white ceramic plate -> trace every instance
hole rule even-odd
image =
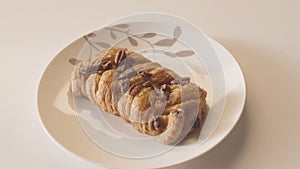
[[[78,56],[78,54],[82,54],[81,48],[86,44],[86,38],[80,38],[67,47],[56,56],[48,66],[41,80],[38,92],[38,103],[39,111],[42,123],[48,133],[53,140],[64,148],[79,156],[110,168],[136,168],[159,168],[177,164],[189,160],[206,152],[216,145],[229,133],[236,123],[241,115],[245,100],[245,85],[243,76],[239,66],[229,52],[216,42],[212,40],[210,40],[219,55],[216,55],[220,63],[224,76],[225,90],[223,95],[225,103],[219,120],[214,123],[213,127],[202,142],[187,142],[183,145],[177,146],[162,154],[148,158],[139,159],[135,158],[126,158],[107,151],[96,145],[86,134],[82,129],[77,119],[76,114],[70,103],[72,99],[68,98],[68,91],[70,74],[73,68],[69,62]],[[131,149],[135,147],[126,147],[126,149]],[[211,101],[213,106],[213,101]]]
[[[164,67],[173,70],[182,77],[190,77],[192,82],[196,83],[207,91],[208,95],[206,99],[210,109],[199,137],[195,135],[184,140],[179,144],[182,146],[188,144],[204,144],[216,129],[223,113],[223,108],[225,101],[225,81],[222,66],[217,55],[207,39],[202,33],[197,30],[193,30],[191,26],[182,24],[166,22],[143,22],[128,22],[102,28],[84,37],[86,42],[77,58],[79,61],[85,60],[97,54],[98,52],[110,47],[121,47],[138,52],[154,62],[158,62]],[[83,129],[92,140],[103,149],[116,155],[129,158],[149,158],[166,152],[173,148],[173,146],[160,144],[152,137],[140,134],[129,125],[116,116],[112,116],[95,106],[89,101],[81,97],[74,97],[75,110],[78,114],[78,118]],[[145,66],[141,69],[148,69]],[[192,127],[193,123],[189,125]]]

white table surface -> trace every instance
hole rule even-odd
[[[207,34],[229,49],[239,63],[244,73],[247,87],[247,100],[244,113],[236,127],[227,138],[212,150],[204,155],[191,161],[170,168],[174,169],[187,168],[194,169],[198,168],[209,169],[280,169],[284,168],[293,169],[300,169],[300,122],[300,87],[300,3],[296,0],[237,0],[221,1],[201,0],[197,1],[189,0],[167,0],[163,1],[155,0],[148,1],[134,0],[119,1],[115,0],[106,1],[100,0],[74,1],[75,0],[51,1],[30,0],[22,1],[13,0],[9,1],[0,0],[0,75],[1,79],[0,112],[0,168],[7,169],[66,169],[101,168],[63,150],[50,140],[40,125],[37,108],[37,88],[43,72],[53,57],[70,43],[85,34],[116,18],[137,12],[155,11],[171,13],[185,18],[200,28]]]

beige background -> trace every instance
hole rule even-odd
[[[299,106],[300,96],[300,65],[300,1],[294,0],[233,0],[223,1],[201,0],[163,0],[129,0],[119,1],[115,0],[105,1],[98,0],[76,1],[72,0],[56,1],[41,1],[35,0],[17,1],[13,0],[9,1],[0,0],[0,87],[1,91],[0,100],[0,168],[11,169],[27,168],[60,169],[99,168],[62,150],[51,141],[44,132],[39,124],[36,100],[37,86],[44,70],[52,58],[62,49],[80,36],[93,30],[110,21],[119,17],[137,12],[155,11],[171,13],[187,19],[229,49],[240,64],[245,76],[247,88],[247,100],[244,114],[236,127],[228,137],[210,152],[189,162],[170,168],[233,169],[263,169],[267,168],[278,169],[286,168],[295,169],[300,168],[300,136],[299,127],[300,112]]]

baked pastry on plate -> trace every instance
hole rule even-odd
[[[159,63],[153,62],[141,55],[132,51],[126,49],[114,47],[100,52],[95,56],[76,64],[71,76],[71,88],[73,96],[79,96],[88,98],[91,102],[107,112],[120,117],[126,122],[132,125],[138,131],[147,135],[154,136],[157,141],[164,144],[175,144],[182,140],[187,134],[195,131],[199,131],[204,122],[207,112],[206,96],[207,92],[196,84],[191,82],[189,77],[181,77],[172,70],[162,67]]]

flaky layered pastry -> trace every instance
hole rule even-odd
[[[130,50],[119,48],[112,48],[101,52],[95,56],[88,59],[77,64],[74,69],[71,76],[71,88],[73,95],[80,96],[88,98],[91,102],[107,112],[120,117],[140,132],[155,137],[156,140],[164,144],[175,144],[182,140],[187,134],[200,129],[204,121],[207,112],[206,97],[206,91],[190,81],[188,77],[181,77],[171,70],[163,67],[158,63],[152,62],[141,55]]]

